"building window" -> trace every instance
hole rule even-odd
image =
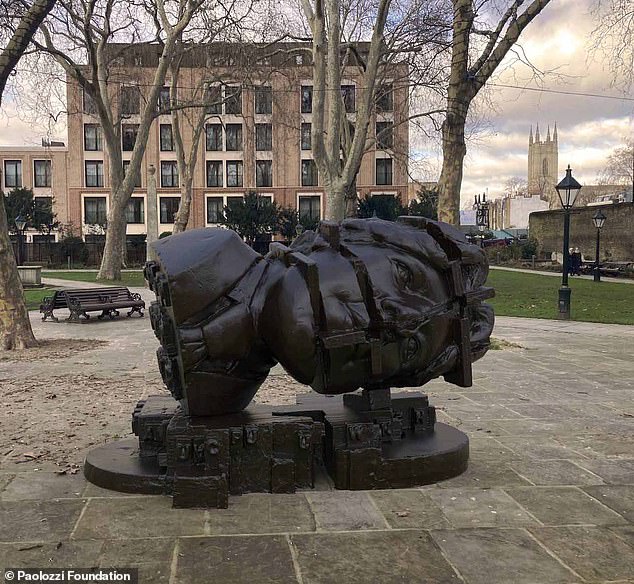
[[[93,98],[84,89],[83,94],[83,113],[94,115],[98,114],[96,104]]]
[[[242,90],[240,86],[226,86],[225,91],[225,114],[231,114],[238,115],[242,113]]]
[[[393,122],[376,122],[376,140],[377,148],[382,149],[389,149],[393,148]]]
[[[85,187],[104,187],[104,178],[103,161],[87,160],[89,161],[85,161]]]
[[[353,113],[356,111],[355,96],[355,85],[341,85],[341,92],[342,98],[344,105],[346,113]]]
[[[4,172],[5,180],[4,178],[5,187],[10,188],[17,188],[22,187],[22,160],[5,160],[4,165]]]
[[[243,187],[243,161],[227,161],[226,165],[227,179],[227,187]]]
[[[242,124],[226,124],[226,151],[238,151],[242,150]]]
[[[138,87],[134,86],[123,86],[121,89],[121,111],[122,115],[136,115],[140,113],[140,92]]]
[[[311,142],[311,123],[301,123],[301,150],[311,150],[312,147]]]
[[[244,201],[244,197],[241,195],[239,195],[234,196],[227,196],[226,199],[226,206],[229,207],[233,207],[240,204]]]
[[[173,151],[174,149],[173,133],[171,124],[160,124],[160,151]]]
[[[206,127],[206,151],[223,151],[222,130],[222,124],[207,124]]]
[[[48,196],[36,196],[34,199],[34,223],[37,225],[50,225],[54,219],[52,201],[52,197]]]
[[[255,90],[255,114],[272,114],[272,92],[271,87],[257,87]]]
[[[318,186],[318,173],[316,165],[314,160],[301,160],[301,186]]]
[[[52,187],[52,177],[51,160],[34,160],[34,187]]]
[[[207,187],[223,187],[223,161],[206,161],[206,181]]]
[[[222,114],[222,90],[221,86],[217,85],[213,85],[208,87],[206,91],[206,114]]]
[[[122,124],[122,151],[133,151],[138,133],[139,125],[135,124]]]
[[[159,91],[158,101],[157,105],[159,113],[164,114],[169,113],[171,108],[171,104],[170,87],[164,85]]]
[[[96,124],[84,124],[84,149],[87,151],[102,151],[102,138],[101,127]]]
[[[134,186],[136,188],[140,188],[141,186],[141,179],[140,172],[137,172],[135,179]],[[124,162],[123,160],[123,170],[124,176],[126,175],[129,168],[131,162],[129,160],[125,160]]]
[[[376,185],[393,185],[392,168],[392,159],[388,158],[376,158]]]
[[[144,199],[141,197],[132,197],[129,201],[126,210],[126,222],[129,224],[144,224]]]
[[[393,89],[392,84],[384,84],[379,87],[377,92],[376,107],[379,112],[393,112]]]
[[[306,218],[312,221],[319,221],[321,218],[321,197],[317,195],[299,195],[299,214],[300,218]]]
[[[160,197],[160,224],[170,224],[174,223],[175,216],[178,210],[180,202],[180,197]]]
[[[105,225],[107,220],[107,212],[106,197],[84,197],[84,223],[88,225]]]
[[[161,188],[178,188],[179,184],[178,166],[176,161],[161,161]]]
[[[272,151],[272,124],[255,124],[256,142],[256,151]]]
[[[301,113],[312,113],[312,102],[313,90],[312,86],[301,86]]]
[[[256,160],[256,187],[272,187],[272,160]]]
[[[207,207],[206,211],[207,215],[207,223],[212,224],[216,224],[222,222],[224,218],[224,212],[223,214],[224,207],[223,196],[216,196],[214,197],[207,197]]]

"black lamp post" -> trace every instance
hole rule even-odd
[[[22,246],[23,232],[25,228],[27,221],[22,215],[18,215],[15,219],[15,223],[18,233],[18,253],[17,255],[18,265],[22,265],[23,261],[23,250]]]
[[[571,291],[568,285],[569,258],[570,211],[573,206],[580,189],[581,185],[572,177],[570,164],[566,170],[566,175],[555,188],[556,188],[564,213],[563,255],[563,267],[562,284],[559,290],[559,318],[564,319],[570,319],[570,309]]]
[[[596,245],[595,265],[594,272],[594,282],[600,282],[600,232],[606,221],[606,217],[600,208],[592,218],[594,225],[597,230]]]

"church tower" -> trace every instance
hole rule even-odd
[[[529,137],[528,160],[528,194],[533,195],[538,195],[544,200],[548,201],[551,209],[556,207],[557,197],[555,186],[558,182],[558,135],[556,122],[552,136],[549,125],[545,141],[541,140],[539,124],[536,128],[535,137],[531,126]]]

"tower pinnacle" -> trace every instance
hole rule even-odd
[[[555,121],[553,137],[553,141],[556,142],[558,141],[557,124]]]
[[[539,129],[539,125],[538,123],[536,129],[535,140],[536,142],[540,142],[540,134]]]
[[[533,144],[533,132],[532,123],[530,127],[529,140],[529,144]]]
[[[547,132],[546,142],[550,142],[550,127],[548,123],[548,127]]]

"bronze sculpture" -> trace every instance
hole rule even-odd
[[[150,310],[152,326],[160,343],[158,359],[162,377],[173,397],[151,396],[137,405],[132,420],[139,447],[129,440],[93,450],[86,459],[86,478],[102,486],[130,491],[173,494],[175,506],[228,506],[228,495],[254,491],[293,492],[296,488],[312,486],[319,466],[324,465],[337,488],[358,489],[404,487],[438,481],[464,472],[468,459],[468,439],[462,432],[438,422],[425,394],[409,392],[391,396],[391,387],[418,387],[439,376],[464,388],[471,385],[471,363],[486,353],[494,321],[492,308],[481,302],[494,292],[484,286],[489,268],[483,250],[468,243],[462,233],[449,225],[419,217],[402,217],[396,223],[375,219],[350,219],[339,223],[321,222],[318,232],[306,231],[288,247],[275,242],[265,257],[253,251],[232,231],[220,229],[192,230],[154,243],[157,260],[146,265],[146,277],[157,298]],[[279,362],[293,378],[325,396],[299,395],[296,406],[270,407],[249,405],[271,368]]]
[[[160,341],[159,364],[167,386],[189,415],[217,415],[238,412],[247,406],[272,367],[278,361],[297,380],[324,394],[342,394],[362,388],[417,387],[442,374],[454,380],[463,359],[475,360],[486,352],[493,323],[492,308],[481,303],[488,267],[482,250],[467,243],[459,232],[445,224],[414,218],[404,218],[404,222],[396,223],[375,219],[344,221],[341,225],[322,223],[320,232],[305,231],[289,248],[276,243],[264,258],[252,250],[233,231],[221,229],[191,230],[176,238],[161,239],[155,246],[158,262],[148,268],[149,278],[160,302],[151,310],[153,327]],[[456,321],[467,319],[470,355],[461,355],[462,333],[456,335]],[[456,276],[461,280],[465,297],[473,300],[462,316],[455,296]]]

